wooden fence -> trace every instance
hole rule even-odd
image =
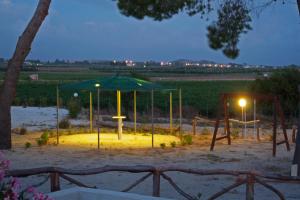
[[[300,178],[296,178],[284,176],[272,175],[264,175],[258,172],[246,171],[215,170],[206,170],[190,168],[181,168],[172,166],[158,167],[142,165],[136,166],[106,166],[97,168],[82,170],[77,170],[54,167],[47,167],[7,171],[5,176],[22,177],[26,177],[41,174],[48,174],[47,178],[43,181],[35,186],[39,186],[47,182],[50,177],[50,188],[51,192],[58,191],[61,189],[60,178],[64,179],[71,183],[81,187],[94,188],[98,187],[87,185],[69,176],[70,175],[78,175],[82,176],[100,174],[108,172],[118,172],[141,173],[147,173],[145,175],[134,182],[129,186],[122,190],[122,192],[128,192],[151,176],[153,181],[152,188],[152,195],[156,197],[160,197],[160,188],[161,178],[165,179],[181,196],[188,200],[196,200],[196,197],[187,193],[177,185],[171,177],[166,174],[166,172],[178,172],[203,176],[214,175],[227,175],[236,177],[235,182],[209,197],[208,200],[214,200],[229,192],[229,191],[242,185],[246,185],[246,189],[245,194],[246,200],[254,200],[254,185],[258,184],[273,192],[280,200],[285,200],[284,194],[273,186],[268,183],[279,183],[300,184]]]

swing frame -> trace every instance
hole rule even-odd
[[[261,94],[253,93],[224,93],[220,95],[219,104],[217,112],[217,118],[215,122],[215,126],[211,144],[210,151],[213,151],[216,141],[224,139],[228,139],[227,140],[228,145],[231,145],[231,135],[229,119],[229,114],[228,107],[227,103],[229,99],[237,99],[242,97],[245,98],[255,99],[257,101],[263,101],[272,102],[273,106],[273,139],[272,137],[273,149],[272,154],[275,158],[276,154],[276,149],[278,145],[285,144],[288,152],[290,151],[290,147],[286,130],[285,119],[282,107],[281,107],[278,96],[274,95]],[[284,140],[277,142],[277,115],[279,115],[281,127],[282,127],[284,138]],[[224,126],[225,135],[218,137],[217,136],[221,118],[223,118],[222,115],[224,115],[224,119],[225,127]]]

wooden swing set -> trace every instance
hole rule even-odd
[[[243,97],[243,98],[254,99],[258,101],[263,101],[272,102],[273,106],[273,133],[272,137],[273,147],[273,156],[276,156],[276,149],[278,145],[285,144],[288,152],[290,148],[286,130],[285,119],[283,111],[279,101],[278,97],[274,95],[261,94],[249,93],[224,93],[220,95],[220,102],[219,107],[217,113],[217,118],[215,122],[215,126],[212,140],[210,150],[213,152],[216,141],[224,139],[228,139],[227,140],[228,145],[231,145],[231,138],[230,123],[228,107],[228,103],[229,99],[237,99]],[[284,139],[281,141],[277,142],[277,115],[279,115],[280,120],[280,124],[283,131]],[[220,125],[220,121],[224,121],[224,135],[217,137],[218,131]],[[223,114],[225,120],[221,120],[221,119]],[[255,116],[255,120],[257,120]]]

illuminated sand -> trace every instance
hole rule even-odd
[[[118,140],[118,137],[116,133],[104,133],[100,135],[100,147],[103,148],[147,148],[152,147],[152,134],[139,134],[141,133],[133,134],[122,134],[122,140]],[[96,132],[91,134],[87,133],[88,134],[82,134],[66,135],[60,136],[60,144],[68,146],[80,146],[93,147],[97,147],[98,143],[98,136]],[[168,135],[154,134],[154,147],[159,147],[163,143],[168,147],[170,147],[170,143],[175,142],[179,145],[181,140],[177,137],[172,135]],[[55,137],[51,139],[50,143],[56,141]]]

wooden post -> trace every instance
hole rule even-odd
[[[224,118],[225,128],[226,132],[225,132],[227,137],[228,145],[231,145],[231,135],[230,131],[229,118],[228,106],[227,101],[227,97],[224,97],[223,100],[223,104],[225,119]]]
[[[100,148],[100,127],[98,127],[98,151]]]
[[[154,146],[154,92],[155,91],[151,90],[151,126],[152,142],[152,149]]]
[[[260,126],[258,124],[256,127],[257,131],[256,129],[257,136],[257,140],[260,141]]]
[[[134,91],[134,133],[136,133],[136,118],[137,120],[136,111],[136,91]]]
[[[213,151],[215,144],[218,131],[220,122],[220,119],[222,111],[222,103],[224,99],[224,95],[222,95],[219,101],[219,105],[218,108],[219,106],[217,113],[217,119],[216,119],[214,131],[212,140],[211,144],[210,151]]]
[[[93,115],[92,100],[92,92],[90,92],[90,133],[92,133],[93,129]]]
[[[192,122],[193,134],[196,135],[196,123],[197,125],[196,119],[193,119]]]
[[[298,128],[294,125],[292,128],[292,142],[295,143],[296,141],[296,128]]]
[[[54,172],[56,173],[51,173],[50,176],[50,182],[51,188],[51,192],[59,191],[60,190],[60,186],[59,173]]]
[[[172,106],[173,108],[172,101],[172,90],[170,93],[170,101],[169,99],[170,103],[170,109],[169,107],[170,111],[170,134],[172,134],[173,124],[173,113]]]
[[[246,200],[254,200],[254,176],[252,174],[248,174],[247,176],[246,191]]]
[[[57,98],[56,101],[57,99],[56,114],[56,124],[57,122],[56,127],[56,132],[57,146],[59,143],[59,89],[57,84],[57,90],[56,94]]]
[[[181,135],[182,131],[182,91],[180,87],[179,92],[179,132]]]
[[[160,195],[160,171],[156,170],[154,171],[153,172],[153,196],[155,197],[159,197]]]
[[[257,131],[256,126],[256,99],[254,99],[253,102],[254,103],[253,108],[254,106],[253,111],[254,124],[253,127],[253,137],[255,137],[255,131]],[[260,134],[256,134],[257,136]]]
[[[277,115],[275,101],[273,103],[273,157],[277,156],[276,155],[277,139]]]

